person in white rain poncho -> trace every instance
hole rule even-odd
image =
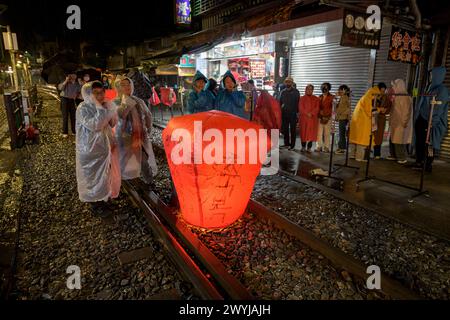
[[[101,82],[95,81],[84,84],[82,88],[82,94],[84,101],[78,107],[76,113],[76,172],[79,197],[82,202],[87,202],[91,203],[94,214],[104,217],[110,214],[110,209],[106,202],[111,198],[116,198],[119,194],[121,182],[117,145],[113,133],[113,128],[117,122],[117,108],[113,103],[105,101],[105,92]]]
[[[151,141],[152,115],[150,111],[143,100],[133,95],[134,89],[133,81],[127,77],[123,77],[115,80],[115,87],[118,94],[115,102],[118,106],[118,123],[115,133],[118,142],[121,173],[123,181],[141,177],[146,184],[151,184],[155,175],[157,174],[157,167]]]
[[[391,83],[395,94],[406,94],[403,96],[395,96],[393,104],[390,114],[390,138],[392,143],[391,152],[391,158],[395,159],[398,163],[403,164],[407,163],[407,152],[406,146],[412,142],[413,126],[413,114],[412,97],[406,96],[407,92],[405,81],[401,79],[397,79]]]

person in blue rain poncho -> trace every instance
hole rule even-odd
[[[101,82],[96,81],[87,83],[82,87],[81,92],[84,100],[78,107],[76,113],[76,174],[79,197],[82,202],[87,202],[91,204],[91,208],[94,214],[101,217],[107,217],[111,212],[111,208],[105,203],[111,198],[116,198],[120,190],[121,180],[117,146],[112,129],[118,121],[117,116],[116,106],[112,103],[105,100],[105,91]]]
[[[214,107],[214,102],[215,98],[213,94],[210,90],[206,90],[205,86],[208,81],[206,77],[199,71],[197,71],[193,79],[193,90],[189,93],[186,104],[187,104],[187,112],[190,114],[212,110]]]
[[[215,102],[215,109],[221,111],[230,113],[245,119],[247,119],[244,109],[246,100],[246,97],[244,93],[236,90],[236,81],[234,77],[230,71],[227,71],[224,75],[221,83],[222,87],[217,96]]]
[[[430,136],[431,140],[430,142],[434,150],[440,151],[442,141],[446,135],[447,129],[448,105],[449,95],[448,90],[443,84],[445,77],[446,71],[445,67],[441,66],[440,67],[436,67],[431,70],[431,82],[426,92],[427,94],[436,96],[436,100],[442,104],[435,105],[432,116],[432,127]],[[432,97],[421,97],[418,105],[415,111],[415,135],[416,157],[416,165],[412,168],[421,169],[425,161],[426,172],[431,172],[432,168],[432,164],[434,157],[431,155],[425,156],[425,148],[427,131]]]

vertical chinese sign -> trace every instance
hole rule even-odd
[[[175,23],[178,25],[190,25],[191,23],[191,1],[189,0],[175,0]]]
[[[266,74],[265,73],[266,65],[266,61],[263,59],[250,59],[250,65],[251,77],[254,78],[264,78]]]
[[[419,33],[412,31],[405,30],[398,27],[393,26],[391,33],[389,48],[388,60],[395,61],[412,64],[416,64],[420,61],[421,57],[422,45],[422,37]]]

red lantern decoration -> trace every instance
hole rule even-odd
[[[105,98],[110,101],[114,100],[116,98],[117,94],[116,90],[112,89],[106,89],[105,92]]]
[[[173,89],[174,88],[160,88],[161,100],[161,102],[165,105],[170,107],[171,106],[176,103],[176,95]]]
[[[149,100],[152,106],[155,106],[160,104],[161,102],[156,91],[154,87],[152,87],[152,94]]]
[[[261,169],[262,163],[271,147],[267,131],[257,124],[225,112],[217,111],[210,111],[195,114],[176,117],[171,120],[163,132],[163,142],[171,174],[177,193],[183,219],[190,224],[205,228],[219,228],[228,226],[240,218],[245,211],[248,202],[256,179]]]

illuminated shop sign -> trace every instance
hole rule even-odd
[[[217,46],[209,52],[208,58],[216,58],[237,57],[245,55],[253,55],[265,53],[270,53],[275,51],[275,45],[274,41],[266,37],[262,36],[239,41],[232,42]]]
[[[380,43],[381,29],[375,29],[371,28],[366,22],[370,16],[369,14],[364,14],[362,13],[345,10],[344,15],[342,34],[340,46],[345,46],[372,49],[379,49]]]
[[[179,67],[186,68],[195,68],[195,59],[186,54],[180,58],[180,63]]]
[[[422,38],[420,34],[413,31],[406,30],[393,26],[391,33],[389,49],[388,60],[395,61],[412,64],[416,64],[420,61],[422,48]]]
[[[181,25],[190,25],[191,23],[191,1],[189,0],[175,0],[175,9],[176,13],[175,14],[176,24]]]

